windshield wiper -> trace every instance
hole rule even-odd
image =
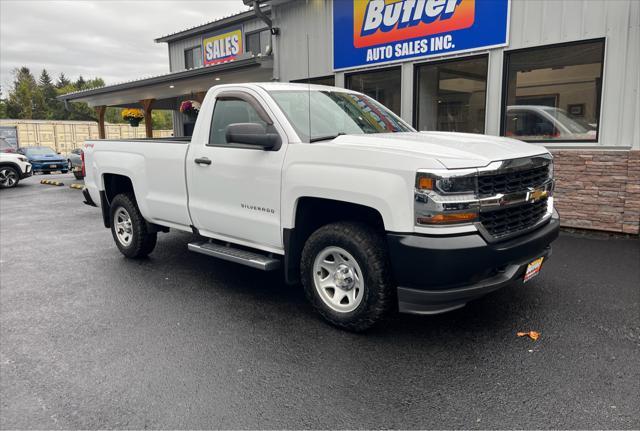
[[[329,135],[314,137],[309,140],[310,143],[327,140],[331,140],[336,138],[339,136],[347,134],[344,132],[340,132],[338,133],[333,135]]]

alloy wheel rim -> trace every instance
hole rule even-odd
[[[14,185],[17,181],[17,178],[15,172],[11,170],[6,169],[2,169],[1,171],[0,169],[0,184],[1,184],[6,187],[10,187]]]
[[[131,219],[129,214],[126,209],[121,207],[116,210],[114,219],[115,223],[115,231],[119,242],[124,246],[128,246],[131,244],[132,240],[133,233]]]
[[[355,258],[343,248],[332,246],[324,249],[316,256],[313,266],[313,278],[315,289],[322,300],[331,310],[341,313],[347,313],[353,311],[361,304],[364,294],[364,285],[363,274]]]

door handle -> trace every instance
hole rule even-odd
[[[205,157],[201,158],[197,158],[193,161],[197,164],[202,165],[209,165],[212,163],[210,159]]]

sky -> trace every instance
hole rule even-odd
[[[177,0],[173,1],[145,0],[132,1],[126,0],[0,0],[0,80],[3,96],[7,94],[13,80],[13,69],[26,65],[37,78],[44,67],[54,79],[63,71],[68,78],[75,79],[81,74],[85,79],[101,77],[109,84],[169,72],[167,43],[154,43],[155,38],[202,24],[247,9],[241,0]]]

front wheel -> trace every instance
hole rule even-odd
[[[20,177],[18,173],[15,168],[8,166],[0,167],[0,188],[12,188],[18,185]]]
[[[351,222],[339,222],[321,227],[308,238],[303,250],[301,260],[301,280],[308,298],[316,310],[328,321],[338,327],[353,331],[362,331],[368,329],[385,316],[391,309],[395,297],[385,241],[382,235],[367,225]]]
[[[129,258],[139,258],[144,257],[151,253],[155,247],[157,239],[157,233],[152,233],[148,232],[147,225],[137,205],[133,194],[119,194],[113,200],[111,206],[111,229],[114,240],[121,253]]]

